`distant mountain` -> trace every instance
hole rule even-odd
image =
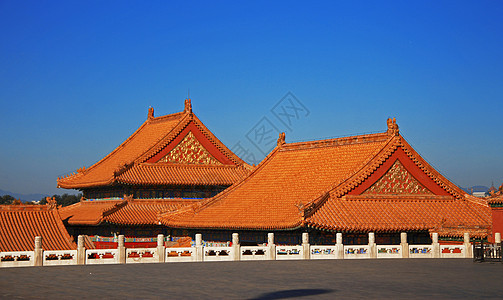
[[[487,192],[489,189],[489,187],[483,186],[472,186],[474,187],[462,188],[462,189],[468,193],[471,193],[471,189],[473,188],[473,192]]]
[[[21,199],[22,202],[25,202],[38,201],[44,198],[44,197],[48,197],[50,195],[42,194],[24,194],[14,193],[7,191],[1,190],[0,188],[0,196],[7,195],[9,195],[15,198],[16,199]]]

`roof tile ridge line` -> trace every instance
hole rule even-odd
[[[110,207],[108,208],[103,209],[101,213],[101,219],[102,219],[114,213],[122,208],[128,204],[128,202],[125,198],[123,201],[116,203]]]
[[[246,168],[240,165],[236,165],[216,164],[197,164],[175,163],[168,162],[154,163],[150,163],[145,162],[141,163],[135,164],[136,166],[144,168],[162,168],[166,167],[181,168],[209,168],[213,169],[228,168],[228,169],[239,168],[246,169]]]
[[[386,143],[375,155],[370,157],[367,161],[363,163],[361,167],[351,176],[345,180],[341,182],[334,184],[331,188],[326,191],[337,198],[342,196],[350,191],[356,187],[369,177],[370,174],[375,171],[378,167],[382,165],[387,158],[396,150],[400,143],[399,139],[395,136],[391,136]]]
[[[252,228],[247,226],[239,225],[235,225],[227,226],[223,225],[211,226],[206,224],[202,225],[180,224],[182,225],[174,224],[169,224],[170,227],[175,228],[190,228],[202,230],[246,230],[253,231],[276,230],[286,230],[291,231],[299,229],[306,225],[301,220],[295,220],[297,221],[287,223],[283,223],[279,226],[275,226],[270,224],[265,226],[259,226]]]
[[[332,144],[336,144],[336,146],[338,142],[343,142],[347,141],[350,143],[345,143],[341,145],[346,145],[357,144],[351,140],[360,139],[369,139],[367,140],[357,142],[359,143],[364,143],[375,142],[380,139],[386,140],[390,136],[385,132],[377,132],[379,133],[357,135],[351,136],[341,137],[329,139],[297,142],[290,143],[284,146],[286,150],[296,150],[295,148],[299,147],[299,148],[307,146],[314,144],[318,144],[321,146],[329,146]],[[295,149],[288,149],[293,148]]]
[[[59,209],[53,209],[52,212],[55,219],[56,225],[62,234],[63,236],[73,248],[72,250],[77,249],[77,245],[74,241],[72,237],[71,237],[63,223],[63,221],[59,212]]]
[[[215,147],[221,151],[224,155],[232,161],[239,165],[242,165],[247,166],[251,168],[251,166],[240,158],[233,152],[222,142],[216,136],[213,132],[208,129],[206,125],[194,114],[193,117],[195,125],[198,127],[206,138],[213,143]]]
[[[102,180],[98,180],[85,183],[81,184],[79,184],[78,188],[83,188],[93,186],[99,186],[108,185],[114,182],[116,180],[115,179],[112,173],[112,177],[108,178],[110,179]],[[74,187],[73,183],[65,184],[66,183],[60,184],[58,181],[58,187],[68,189],[78,189]]]
[[[465,200],[472,203],[484,206],[489,206],[489,203],[490,199],[484,199],[480,198],[467,194],[466,194],[464,198],[464,200]]]
[[[313,215],[326,201],[332,197],[332,192],[346,182],[351,183],[353,178],[359,175],[361,176],[362,170],[367,170],[367,173],[373,172],[388,157],[390,156],[392,152],[396,149],[397,145],[394,145],[391,149],[388,154],[384,153],[384,158],[376,164],[377,163],[372,164],[373,168],[370,172],[368,172],[369,168],[366,168],[369,164],[373,162],[375,157],[379,157],[386,150],[390,150],[386,147],[392,142],[397,140],[395,136],[390,136],[385,132],[381,133],[371,134],[366,135],[347,137],[320,141],[327,144],[342,140],[349,140],[360,137],[372,136],[374,138],[365,142],[377,142],[379,137],[386,137],[388,141],[377,154],[368,159],[356,173],[345,181],[336,183],[321,193],[321,195],[306,203],[304,206],[309,215]],[[306,145],[310,143],[315,143],[318,141],[312,141],[308,142],[302,142],[298,143]],[[367,178],[369,174],[363,174],[366,175],[357,185]],[[340,195],[337,195],[336,198],[340,198]],[[330,196],[326,197],[327,193]],[[349,144],[355,144],[354,142]],[[293,150],[291,149],[285,149],[288,150]],[[354,188],[354,186],[350,188]]]
[[[311,217],[328,201],[331,197],[329,192],[328,192],[323,193],[323,194],[307,203],[303,206],[303,213],[302,217],[304,222],[307,222],[307,219]]]
[[[214,197],[210,198],[199,203],[199,208],[195,211],[198,212],[215,202],[220,200],[216,198],[223,198],[229,193],[236,189],[243,184],[248,181],[258,172],[265,167],[279,151],[282,147],[280,146],[276,146],[259,164],[256,168],[251,171],[247,176],[245,176],[240,180]]]
[[[402,148],[412,161],[435,182],[456,198],[461,199],[465,193],[457,186],[445,177],[421,157],[405,139],[403,136],[399,135],[402,144]]]
[[[486,209],[485,216],[478,210],[480,209],[472,209],[472,214],[475,215],[478,220],[484,220],[489,217],[489,223],[493,224],[492,223],[492,209],[489,205],[488,203],[483,204],[484,199],[472,199],[477,197],[469,195],[466,198],[466,202],[469,202],[470,204],[479,205]],[[482,202],[478,202],[481,201],[483,201]]]
[[[279,151],[280,147],[275,147],[259,164],[259,165],[248,174],[238,181],[226,189],[215,196],[206,200],[203,200],[197,203],[191,204],[176,210],[175,211],[163,212],[160,213],[160,217],[162,218],[169,215],[179,214],[185,212],[191,211],[198,212],[212,204],[218,201],[229,193],[243,184],[247,181],[263,168],[272,158],[275,154]]]
[[[75,178],[79,175],[83,175],[93,168],[97,166],[107,159],[109,157],[122,148],[133,139],[134,136],[138,135],[142,128],[149,124],[151,124],[153,119],[147,119],[140,127],[123,142],[111,152],[103,158],[88,168],[86,168],[84,172],[74,174],[66,177],[58,178],[58,185],[64,188],[64,187],[59,184],[60,179],[64,181],[64,179],[69,178]],[[97,181],[93,183],[101,183],[108,184],[113,182],[115,178],[112,178],[106,181]],[[182,112],[178,112],[180,113],[176,113],[168,115],[157,117],[158,118],[162,118],[176,115],[180,115],[184,113]],[[90,184],[93,185],[95,184]]]
[[[151,118],[152,119],[147,119],[147,122],[152,123],[156,123],[167,120],[168,119],[174,119],[174,118],[183,116],[186,113],[182,111],[180,112],[178,112],[165,115]]]
[[[192,119],[190,113],[186,113],[182,112],[183,114],[178,123],[168,132],[156,142],[153,146],[146,150],[133,161],[137,163],[142,163],[149,159],[155,155],[180,134],[180,132],[184,130],[188,125]]]
[[[147,120],[143,122],[143,123],[139,128],[124,141],[111,152],[103,158],[88,168],[86,168],[85,173],[90,172],[88,171],[96,167],[106,160],[122,148],[133,139],[134,136],[138,135],[141,130],[149,124],[148,120]],[[63,178],[61,178],[61,180],[74,177],[76,174]],[[58,178],[58,186],[59,184],[60,178]]]

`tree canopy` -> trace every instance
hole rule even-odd
[[[57,205],[66,206],[79,202],[82,196],[82,194],[75,195],[71,195],[66,193],[62,195],[54,195],[50,198],[55,198]],[[23,204],[20,200],[14,198],[13,196],[9,195],[2,195],[4,196],[0,196],[0,205],[18,205]],[[44,198],[40,200],[39,204],[42,205],[48,204],[45,196]],[[25,204],[34,204],[31,202],[27,202]]]
[[[57,204],[62,206],[66,206],[79,202],[82,197],[82,194],[72,195],[66,193],[62,195],[54,195],[50,198],[55,198]],[[38,204],[44,205],[42,204],[47,204],[47,201],[45,197],[40,201],[40,203]]]

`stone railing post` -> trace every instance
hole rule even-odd
[[[370,252],[370,258],[377,258],[377,247],[375,241],[375,235],[373,232],[369,232],[368,244]]]
[[[495,232],[495,243],[497,244],[501,244],[501,233],[497,232],[496,234]]]
[[[303,255],[303,259],[310,259],[310,248],[309,239],[309,235],[307,232],[303,232],[305,233],[302,233],[302,241]]]
[[[440,258],[440,246],[438,240],[438,233],[432,233],[432,254],[433,258]]]
[[[125,239],[124,235],[119,235],[118,238],[118,248],[117,246],[118,254],[118,263],[121,264],[125,264],[126,262],[126,252],[125,243]]]
[[[34,266],[42,266],[43,264],[43,255],[42,242],[42,238],[41,236],[37,236],[35,237],[34,252]]]
[[[343,259],[344,257],[344,247],[343,242],[342,233],[336,233],[336,259]]]
[[[79,265],[83,265],[85,264],[86,252],[84,238],[83,234],[78,236],[77,251],[77,264]]]
[[[203,251],[204,251],[202,243],[202,235],[199,233],[195,235],[196,241],[196,261],[202,262],[204,259],[204,255]]]
[[[464,244],[463,242],[465,253],[465,258],[472,258],[473,256],[472,246],[471,246],[469,233],[465,232],[467,233],[464,233]]]
[[[241,252],[240,247],[239,234],[237,233],[233,233],[232,236],[232,248],[234,255],[233,259],[234,261],[238,261],[240,260]]]
[[[268,243],[267,243],[269,255],[268,254],[268,259],[271,260],[275,260],[276,258],[276,247],[274,243],[274,233],[268,233]]]
[[[164,239],[164,235],[162,234],[158,234],[157,239],[157,244],[158,262],[160,263],[164,263],[165,261],[165,256],[166,256],[165,252]]]
[[[401,245],[400,243],[402,254],[402,258],[408,258],[409,256],[409,245],[407,241],[407,233],[403,232],[401,234]]]

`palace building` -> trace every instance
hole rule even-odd
[[[335,233],[342,231],[346,244],[367,244],[367,232],[376,232],[377,243],[399,243],[399,232],[408,232],[410,243],[428,243],[432,232],[438,233],[441,239],[461,239],[465,231],[473,237],[485,238],[491,235],[491,211],[486,201],[471,196],[443,176],[424,160],[403,138],[394,119],[388,119],[388,130],[381,133],[299,143],[286,143],[284,134],[280,135],[275,149],[246,177],[218,195],[187,207],[163,213],[160,217],[161,223],[170,228],[197,230],[214,239],[228,240],[232,231],[239,232],[242,240],[265,242],[265,232],[275,232],[279,243],[299,244],[300,232],[308,231],[313,244],[335,244]]]
[[[193,113],[190,99],[185,99],[185,111],[155,118],[153,108],[149,109],[147,120],[124,142],[107,156],[89,168],[82,168],[69,176],[58,179],[58,187],[76,189],[83,191],[83,198],[80,203],[59,209],[70,234],[75,236],[80,234],[109,236],[114,233],[124,233],[128,236],[150,236],[159,233],[166,233],[166,227],[160,226],[157,216],[159,212],[174,210],[217,194],[246,176],[253,169],[226,147]]]
[[[192,112],[191,101],[186,99],[184,112],[155,117],[152,107],[144,124],[110,154],[89,168],[82,168],[72,175],[57,179],[58,187],[81,190],[84,196],[80,202],[66,207],[57,207],[55,199],[48,199],[48,205],[0,205],[0,251],[33,250],[34,236],[41,236],[44,250],[75,249],[77,235],[99,236],[154,237],[158,234],[174,237],[193,237],[197,233],[202,233],[206,241],[230,242],[232,233],[238,233],[242,246],[266,243],[267,232],[275,233],[275,244],[300,245],[301,233],[308,232],[311,245],[334,245],[337,233],[342,233],[344,245],[368,244],[368,232],[374,232],[376,244],[400,244],[400,232],[406,232],[409,244],[430,244],[432,233],[437,233],[441,242],[461,241],[465,232],[472,238],[494,240],[493,236],[503,228],[503,186],[487,200],[471,196],[443,176],[422,158],[400,134],[396,119],[388,119],[386,132],[304,142],[286,143],[285,134],[280,134],[276,146],[257,167],[250,166],[234,154],[213,135]],[[86,248],[100,247],[85,237]]]
[[[153,108],[149,109],[147,120],[127,139],[108,155],[89,168],[81,168],[75,173],[57,180],[58,188],[76,189],[81,190],[85,199],[119,199],[126,195],[131,195],[135,199],[171,199],[175,198],[198,199],[212,197],[242,178],[249,173],[251,167],[233,153],[217,138],[208,129],[193,113],[190,99],[185,99],[185,111],[155,118]]]
[[[267,232],[274,232],[279,244],[298,244],[302,232],[309,232],[312,244],[334,244],[336,233],[343,232],[344,244],[367,244],[368,232],[376,232],[376,242],[383,244],[399,243],[401,232],[407,232],[410,243],[429,243],[431,234],[436,231],[443,240],[461,239],[466,231],[474,238],[490,238],[492,234],[492,216],[487,201],[471,196],[443,176],[424,160],[403,138],[394,119],[388,119],[386,132],[307,142],[286,143],[284,133],[280,135],[275,149],[256,167],[249,166],[222,144],[192,112],[191,101],[186,99],[184,112],[154,118],[153,109],[149,110],[148,119],[134,134],[107,156],[93,166],[58,180],[58,187],[78,189],[84,193],[84,199],[79,203],[58,210],[70,234],[103,235],[124,234],[130,237],[152,237],[159,233],[172,236],[191,236],[202,232],[206,240],[229,241],[233,232],[239,232],[242,244],[264,243]]]

